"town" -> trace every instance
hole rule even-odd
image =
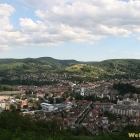
[[[48,121],[54,119],[55,119],[62,123],[64,129],[74,129],[77,127],[84,127],[90,132],[95,135],[99,135],[100,132],[107,133],[116,132],[120,132],[123,128],[129,124],[140,126],[140,94],[133,92],[129,92],[121,94],[119,90],[115,89],[113,85],[121,83],[125,85],[126,84],[130,84],[134,87],[139,88],[140,86],[140,79],[135,80],[130,78],[128,79],[120,79],[102,80],[91,82],[79,82],[72,80],[68,80],[72,75],[52,73],[47,75],[43,74],[38,75],[36,74],[29,74],[21,75],[20,79],[21,78],[25,80],[30,79],[40,79],[40,81],[45,81],[46,79],[49,81],[57,81],[51,84],[39,86],[35,85],[20,85],[16,86],[17,91],[10,91],[0,92],[1,96],[0,97],[0,112],[7,111],[18,111],[21,116],[29,115],[33,120],[44,120]],[[12,77],[13,81],[19,77]],[[1,81],[3,78],[1,76]]]

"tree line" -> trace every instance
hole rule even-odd
[[[23,80],[19,79],[13,80],[7,78],[3,78],[5,79],[0,80],[0,84],[5,85],[3,84],[8,85],[30,85],[28,86],[33,85],[39,86],[46,85],[53,85],[58,83],[58,82],[54,80],[55,81],[43,81],[28,79]]]
[[[0,91],[17,91],[18,89],[14,87],[6,85],[0,85]]]

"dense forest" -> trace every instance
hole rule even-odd
[[[18,89],[12,86],[4,85],[0,85],[0,91],[17,91]]]
[[[54,59],[50,57],[42,57],[40,58],[35,58],[37,59],[32,58],[20,59],[0,59],[0,76],[13,75],[17,75],[19,76],[20,74],[31,73],[39,73],[48,72],[60,69],[61,67],[65,67],[70,66],[76,64],[77,64],[81,63],[75,60],[62,60]]]
[[[132,86],[132,84],[126,83],[127,84],[119,83],[117,84],[113,84],[113,88],[117,90],[118,90],[120,95],[123,95],[127,93],[135,93],[140,94],[140,88],[135,88],[137,87]]]
[[[28,86],[33,85],[39,86],[44,85],[53,85],[58,83],[58,82],[54,80],[55,81],[38,81],[40,80],[36,81],[38,80],[33,80],[29,79],[23,80],[18,79],[14,80],[9,79],[5,78],[1,80],[0,79],[0,84],[3,85],[12,85],[10,86],[17,85],[30,85]]]
[[[74,73],[84,75],[86,75],[87,78],[88,76],[87,80],[91,81],[96,78],[101,79],[120,78],[130,78],[128,77],[134,78],[138,78],[140,73],[140,60],[134,59],[121,59],[107,60],[99,62],[82,62],[74,60],[61,60],[55,59],[48,57],[41,57],[43,58],[39,58],[33,59],[34,58],[18,59],[0,59],[0,77],[3,76],[5,77],[7,75],[15,75],[20,76],[21,74],[34,73],[38,74],[39,73],[48,73],[52,72],[63,73],[65,73],[63,72],[71,74]],[[79,80],[81,79],[76,79]]]
[[[87,131],[86,128],[82,128],[76,127],[78,128],[72,129],[64,130],[62,125],[59,121],[52,119],[54,120],[49,121],[41,120],[35,121],[31,119],[29,115],[24,116],[20,115],[16,112],[15,111],[11,112],[6,111],[1,114],[0,115],[0,139],[3,140],[49,140],[92,140],[90,139],[97,140],[131,140],[136,138],[129,138],[128,133],[139,133],[140,131],[140,127],[138,126],[132,126],[130,125],[124,128],[122,132],[114,132],[107,134],[100,133],[98,136],[96,136]]]

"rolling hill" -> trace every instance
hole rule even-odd
[[[100,77],[105,78],[110,77],[114,78],[123,77],[125,78],[126,76],[127,78],[130,77],[128,76],[136,78],[137,77],[140,75],[140,60],[132,59],[114,59],[110,60],[107,60],[99,62],[98,62],[91,64],[86,64],[80,65],[82,64],[77,64],[72,66],[66,67],[65,70],[69,72],[74,72],[82,74],[86,74],[84,75],[95,78],[96,77]]]
[[[0,76],[9,75],[18,75],[26,73],[38,73],[47,72],[45,73],[52,71],[59,72],[76,73],[85,75],[89,77],[112,77],[125,75],[134,76],[139,76],[140,72],[140,60],[134,59],[117,59],[107,60],[99,62],[82,62],[74,60],[62,60],[56,59],[49,57],[42,57],[40,58],[36,58],[16,59],[0,59]]]
[[[52,71],[57,70],[63,67],[66,67],[71,66],[75,64],[85,63],[87,62],[79,62],[75,60],[60,60],[49,57],[42,57],[38,58],[33,58],[17,59],[0,59],[0,73],[1,77],[3,75],[16,75],[26,73],[38,73],[47,72],[51,70]]]

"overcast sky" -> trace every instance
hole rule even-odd
[[[140,59],[140,0],[0,0],[0,58],[25,58],[30,57],[34,58],[47,56],[52,57],[58,59],[74,59],[84,61],[99,61],[107,59],[130,58]]]

